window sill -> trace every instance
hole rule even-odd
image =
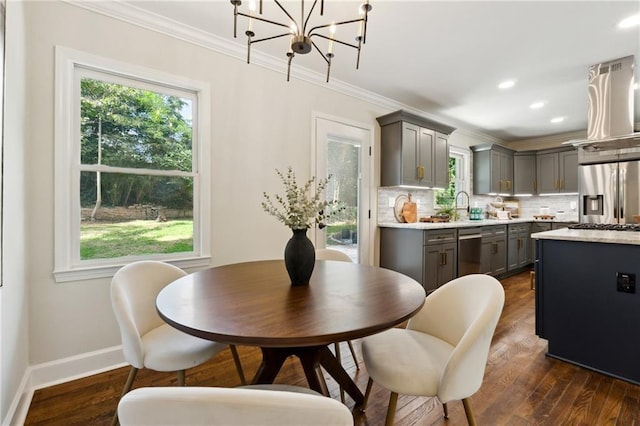
[[[107,265],[72,268],[74,269],[58,270],[53,272],[56,283],[82,281],[105,278],[112,278],[116,271],[129,262],[116,265]],[[210,255],[205,257],[189,258],[170,260],[164,260],[168,263],[170,263],[182,269],[198,268],[210,266],[211,259]]]

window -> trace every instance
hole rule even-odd
[[[209,221],[209,174],[200,161],[208,157],[208,149],[202,136],[209,133],[203,117],[208,117],[209,93],[207,85],[120,63],[63,48],[56,48],[56,182],[55,274],[57,282],[109,276],[122,264],[141,259],[155,259],[169,261],[183,267],[209,264],[208,225]]]
[[[469,194],[469,177],[470,173],[469,166],[469,160],[470,156],[468,151],[455,147],[450,147],[449,158],[449,185],[447,189],[435,191],[435,203],[437,207],[442,207],[453,206],[455,201],[454,198],[457,193],[461,191],[465,191]]]

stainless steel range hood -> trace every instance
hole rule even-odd
[[[589,68],[589,83],[588,87],[589,103],[587,131],[587,140],[574,140],[566,142],[578,147],[580,155],[581,162],[598,162],[596,157],[602,157],[601,161],[610,156],[612,150],[624,150],[640,148],[640,132],[634,132],[634,78],[635,70],[634,55],[594,65]],[[602,155],[596,155],[601,151],[608,151]]]

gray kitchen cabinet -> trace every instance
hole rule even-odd
[[[578,192],[578,158],[576,149],[568,149],[556,150],[546,150],[538,152],[536,157],[537,165],[537,172],[538,194]]]
[[[457,254],[457,228],[429,231],[395,228],[380,228],[380,266],[389,269],[402,273],[414,279],[423,285],[428,294],[456,276]]]
[[[381,127],[381,186],[404,186],[434,188],[447,188],[449,183],[448,164],[449,151],[448,144],[448,136],[455,128],[403,111],[398,111],[376,118]]]
[[[507,245],[507,270],[510,271],[527,266],[532,263],[530,229],[530,224],[526,223],[520,223],[516,224],[511,224],[507,225],[508,240]]]
[[[429,231],[424,231],[425,238],[424,255],[424,286],[427,294],[435,290],[443,284],[455,278],[456,276],[457,254],[457,229],[445,229],[447,230]]]
[[[496,276],[507,272],[507,231],[505,225],[497,225],[493,226],[482,226],[482,233],[481,258],[481,268],[480,273]]]
[[[524,194],[537,194],[537,182],[536,159],[536,153],[530,151],[528,152],[516,152],[513,156],[513,171],[514,175],[513,180],[513,192],[515,195]]]
[[[574,222],[552,222],[551,225],[551,230],[566,228],[571,225],[576,223]]]
[[[514,162],[513,151],[498,145],[493,144],[489,145],[482,145],[472,146],[473,156],[473,192],[476,194],[496,194],[509,195],[513,194]]]

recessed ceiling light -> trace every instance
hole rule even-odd
[[[507,80],[502,82],[497,86],[501,89],[506,89],[511,88],[515,85],[516,81],[514,80]]]
[[[556,117],[552,119],[551,118],[551,123],[559,123],[565,120],[565,117]]]
[[[619,22],[618,25],[619,28],[629,28],[635,26],[640,25],[640,14],[636,14],[628,17]]]
[[[538,109],[542,108],[545,104],[545,102],[539,101],[531,104],[530,107],[532,109]]]

